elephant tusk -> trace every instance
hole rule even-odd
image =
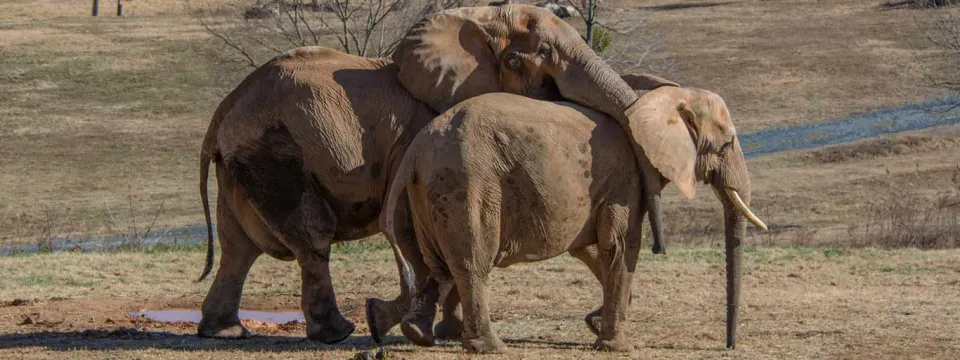
[[[746,206],[739,195],[737,191],[730,189],[725,189],[726,193],[735,206],[749,221],[762,230],[767,231],[768,227]]]

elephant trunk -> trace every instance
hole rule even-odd
[[[737,326],[739,322],[739,310],[741,286],[742,245],[745,235],[746,220],[742,213],[738,210],[729,197],[724,195],[720,196],[723,204],[725,228],[726,287],[726,335],[727,339],[726,344],[727,348],[735,348],[736,342]],[[724,194],[719,190],[717,194]],[[748,191],[745,195],[749,199]]]
[[[727,306],[726,312],[727,316],[726,330],[727,340],[726,344],[727,348],[736,348],[737,328],[739,321],[739,310],[741,286],[742,246],[745,236],[746,223],[748,219],[759,228],[766,230],[766,226],[748,207],[751,196],[751,187],[745,161],[738,139],[734,138],[733,148],[726,153],[722,161],[723,166],[712,181],[713,189],[723,205],[725,234],[726,282]]]
[[[637,100],[638,96],[634,91],[624,80],[583,42],[562,50],[567,52],[570,63],[559,74],[552,74],[562,97],[602,112],[615,118],[628,132],[627,119],[624,111]]]

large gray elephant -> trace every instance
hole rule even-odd
[[[307,337],[327,343],[339,342],[353,332],[355,326],[344,318],[337,307],[329,272],[330,245],[336,242],[363,238],[383,230],[378,223],[383,197],[402,156],[416,133],[438,113],[468,98],[490,92],[508,92],[545,100],[570,99],[623,120],[625,108],[637,98],[626,82],[601,61],[582,40],[576,30],[546,10],[530,6],[514,5],[499,7],[463,8],[437,13],[415,26],[390,60],[361,58],[318,47],[293,49],[256,69],[221,102],[211,121],[202,146],[200,164],[200,188],[208,229],[212,232],[207,192],[207,179],[211,161],[216,164],[218,187],[218,230],[223,255],[218,273],[203,303],[199,336],[232,338],[249,336],[237,315],[244,281],[252,264],[263,252],[281,260],[297,260],[302,274],[302,307],[307,323]],[[397,323],[407,307],[406,293],[391,302],[368,302],[368,313],[379,314],[371,329],[375,340]],[[445,329],[454,334],[460,329],[456,306],[445,306]],[[201,280],[211,271],[213,258],[211,233],[206,265]],[[414,236],[408,224],[398,221],[397,236]],[[458,303],[454,295],[449,304]]]
[[[554,257],[568,251],[584,261],[604,286],[596,348],[620,351],[633,349],[618,323],[625,318],[640,239],[639,223],[646,211],[640,184],[643,179],[622,129],[602,114],[580,106],[535,100],[510,94],[486,94],[465,101],[436,118],[419,133],[404,156],[387,196],[387,205],[381,221],[403,267],[407,258],[422,256],[429,269],[429,276],[417,275],[416,295],[401,327],[405,335],[417,344],[433,344],[432,326],[438,298],[455,284],[464,308],[462,345],[471,352],[500,352],[506,348],[490,328],[487,286],[492,268]],[[764,230],[767,226],[748,209],[751,189],[745,160],[725,103],[718,95],[704,90],[666,86],[646,93],[627,111],[634,130],[642,134],[649,160],[659,168],[680,169],[691,173],[655,172],[668,180],[682,179],[681,175],[711,184],[724,209],[728,283],[727,346],[735,346],[740,286],[740,247],[745,231],[745,218]],[[411,210],[417,238],[394,236],[392,230],[400,198]],[[418,242],[420,252],[404,253],[412,241]],[[414,293],[415,287],[408,282],[406,292]]]

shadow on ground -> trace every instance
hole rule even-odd
[[[326,350],[359,351],[377,349],[370,336],[352,336],[340,344],[329,345],[312,341],[300,336],[260,335],[240,340],[232,340],[201,338],[193,334],[183,334],[161,331],[143,331],[133,328],[122,328],[113,330],[53,331],[0,335],[0,349],[29,348],[38,347],[54,351],[92,350],[96,351],[113,350],[135,350],[158,349],[190,351],[235,350],[258,352],[292,352]],[[559,350],[590,350],[590,344],[576,342],[528,339],[503,339],[510,347],[561,349]],[[417,347],[409,347],[402,349],[390,349],[391,352],[409,353],[420,352],[461,352],[459,341],[438,341],[438,346],[429,348]],[[384,345],[410,345],[405,338],[398,336],[387,336]]]
[[[348,350],[357,351],[375,347],[369,336],[352,336],[343,342],[335,345],[328,345],[318,342],[311,341],[303,337],[267,335],[253,337],[241,340],[228,340],[201,338],[193,334],[181,334],[166,332],[143,331],[132,328],[123,328],[115,330],[49,331],[29,333],[0,335],[0,349],[39,347],[55,351],[94,350],[141,350],[145,349],[194,350],[235,350],[269,352],[278,352],[328,350]],[[388,336],[385,343],[389,345],[405,343],[405,338]]]

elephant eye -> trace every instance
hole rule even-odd
[[[720,148],[720,152],[723,152],[732,147],[733,142],[732,140],[723,144]]]
[[[508,69],[516,71],[520,70],[521,66],[521,60],[519,56],[516,52],[509,52],[506,57],[506,65]]]
[[[543,58],[551,58],[553,53],[552,48],[549,44],[543,43],[538,50],[538,55],[542,57]]]

